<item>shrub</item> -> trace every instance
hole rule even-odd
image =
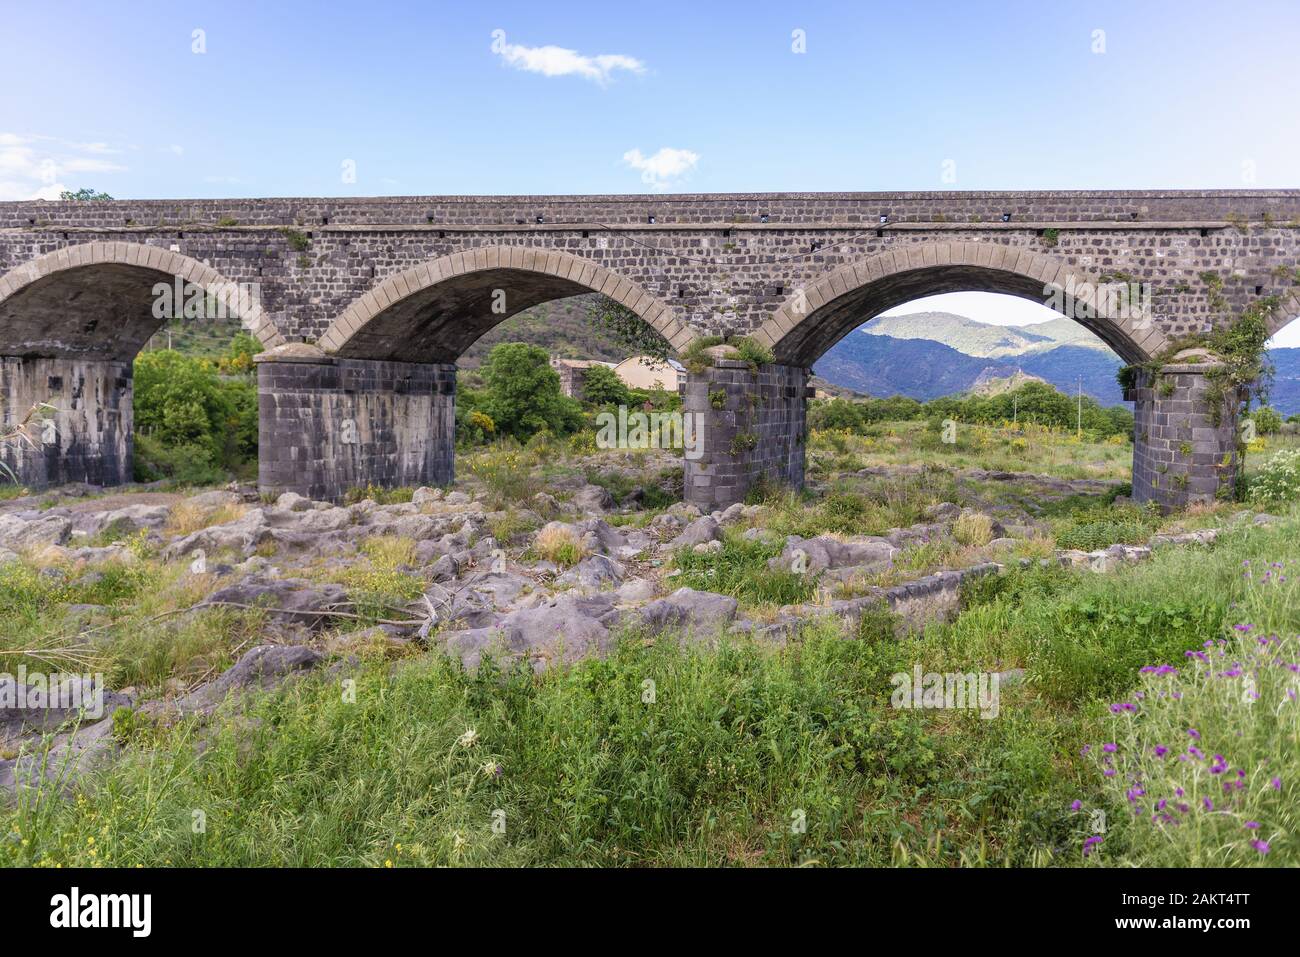
[[[953,535],[959,544],[970,546],[982,546],[988,544],[992,539],[992,520],[989,516],[979,512],[966,512],[959,516],[953,526]]]
[[[1300,449],[1279,450],[1250,478],[1249,495],[1252,504],[1268,508],[1284,506],[1300,497]]]
[[[562,567],[569,567],[578,563],[587,555],[587,549],[578,535],[573,529],[565,525],[552,523],[546,526],[538,532],[534,540],[533,549],[541,559],[550,561]]]
[[[1111,704],[1112,717],[1102,742],[1089,749],[1109,799],[1120,834],[1107,835],[1096,856],[1101,857],[1117,844],[1114,863],[1142,866],[1216,867],[1250,865],[1295,866],[1300,860],[1300,845],[1296,840],[1300,752],[1284,743],[1293,740],[1295,695],[1293,664],[1300,655],[1294,611],[1300,604],[1296,580],[1263,561],[1257,569],[1248,561],[1245,592],[1224,629],[1210,639],[1193,644],[1175,667],[1158,661],[1143,668],[1136,691]]]
[[[1281,431],[1283,422],[1281,414],[1266,405],[1255,410],[1249,418],[1254,421],[1256,432],[1261,435],[1274,434]]]

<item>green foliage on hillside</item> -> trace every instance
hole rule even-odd
[[[811,403],[808,422],[813,429],[844,429],[855,431],[877,422],[925,419],[935,421],[950,419],[960,422],[982,424],[1000,424],[1014,421],[1061,428],[1074,428],[1079,420],[1079,399],[1063,394],[1045,383],[1035,381],[996,395],[942,397],[925,403],[903,397],[858,400],[836,399]],[[1134,425],[1133,414],[1121,406],[1104,407],[1088,396],[1082,398],[1082,428],[1092,436],[1103,437],[1132,434]]]

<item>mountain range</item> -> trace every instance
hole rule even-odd
[[[831,384],[874,396],[904,395],[923,401],[973,389],[979,382],[1021,374],[1040,378],[1067,394],[1080,389],[1106,406],[1123,402],[1115,373],[1124,363],[1105,343],[1079,324],[1064,317],[1028,326],[999,326],[940,311],[878,317],[841,340],[814,365],[814,374]],[[1269,354],[1276,369],[1270,404],[1285,415],[1300,413],[1300,348],[1270,349]]]

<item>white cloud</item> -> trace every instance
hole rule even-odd
[[[171,144],[163,149],[165,152],[169,152],[177,156],[182,156],[184,153],[184,147],[178,144]]]
[[[656,190],[665,190],[694,168],[700,156],[691,150],[664,147],[648,157],[643,155],[639,149],[628,150],[623,156],[624,162],[631,168],[640,172],[642,181]]]
[[[513,68],[550,77],[576,75],[603,85],[619,70],[640,74],[645,72],[645,65],[636,58],[620,54],[583,55],[573,50],[552,45],[532,47],[504,42],[504,32],[496,31],[491,49]]]
[[[118,152],[105,143],[75,143],[44,136],[29,136],[0,132],[0,200],[57,199],[59,192],[67,188],[62,181],[75,175],[125,171],[125,167],[102,156]]]

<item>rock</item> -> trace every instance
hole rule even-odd
[[[656,515],[649,524],[652,528],[661,529],[673,533],[686,526],[687,521],[680,516],[666,512]]]
[[[445,496],[444,501],[450,505],[467,505],[472,501],[470,496],[460,491],[453,491]]]
[[[575,491],[571,501],[574,507],[581,512],[588,514],[601,514],[615,506],[615,501],[608,490],[600,486],[589,484]]]
[[[933,521],[944,522],[953,522],[962,514],[962,508],[954,503],[942,502],[927,507],[923,513],[925,517]]]
[[[609,627],[617,621],[618,615],[609,596],[602,594],[588,597],[562,595],[536,607],[520,609],[505,616],[496,625],[448,633],[442,639],[448,652],[460,658],[466,669],[476,669],[485,655],[490,655],[498,661],[507,662],[523,657],[531,661],[534,669],[539,672],[554,663],[571,664],[587,656],[607,653],[610,645]]]
[[[20,556],[16,553],[7,548],[0,547],[0,566],[11,562],[20,560]]]
[[[720,525],[724,525],[739,521],[745,516],[743,515],[745,508],[744,503],[733,503],[733,504],[721,512],[715,513],[714,517]]]
[[[391,626],[378,625],[373,627],[351,632],[347,632],[335,635],[326,642],[326,650],[333,654],[352,654],[368,651],[379,651],[386,652],[403,650],[411,646],[410,640],[398,634],[398,629]]]
[[[189,556],[194,550],[201,550],[209,555],[230,549],[248,558],[260,544],[273,538],[264,509],[257,508],[230,522],[201,529],[169,544],[162,552],[164,559],[174,560]]]
[[[183,711],[211,711],[229,695],[254,689],[271,690],[291,675],[308,671],[316,667],[323,659],[321,654],[307,647],[280,645],[261,645],[244,654],[236,664],[214,681],[196,690],[180,700],[176,705]]]
[[[992,540],[988,543],[987,547],[994,550],[1008,549],[1013,548],[1017,545],[1017,540],[1012,537],[1000,537]]]
[[[531,502],[534,509],[543,516],[547,516],[555,514],[559,509],[559,502],[551,495],[544,492],[539,492],[532,497]]]
[[[1091,571],[1098,573],[1108,573],[1114,571],[1120,563],[1120,557],[1107,550],[1088,554],[1089,562],[1088,566]]]
[[[690,629],[717,630],[729,624],[735,617],[738,606],[737,600],[729,596],[699,591],[683,587],[666,597],[650,602],[640,610],[640,621],[653,632],[680,626]]]
[[[265,575],[252,575],[233,585],[220,589],[209,596],[201,605],[218,605],[224,602],[268,608],[268,621],[298,625],[311,629],[321,627],[329,621],[328,611],[349,606],[345,590],[339,585],[332,583],[314,583],[294,578],[271,578]]]
[[[307,498],[295,492],[285,492],[276,499],[275,508],[286,511],[299,512],[306,511],[312,508],[312,502]]]
[[[804,571],[814,574],[829,569],[854,568],[865,574],[889,567],[898,550],[885,539],[871,539],[859,541],[843,541],[823,535],[812,539],[803,539],[798,536],[790,536],[780,556],[769,560],[768,567],[777,570],[793,570],[799,554],[803,554]]]
[[[242,504],[242,498],[237,493],[225,490],[214,490],[189,497],[186,502],[191,505],[203,509],[215,509],[227,506]]]
[[[655,597],[657,590],[653,583],[643,578],[637,578],[626,580],[615,592],[620,602],[638,602],[647,601]]]
[[[439,582],[454,579],[468,563],[468,553],[456,552],[448,552],[437,559],[429,570],[429,576],[435,581]],[[462,562],[457,556],[461,554],[466,554],[466,560]]]
[[[25,737],[39,736],[57,730],[67,722],[79,720],[85,725],[102,720],[119,707],[131,704],[131,698],[97,687],[93,679],[71,677],[51,683],[55,686],[19,684],[12,675],[0,674],[0,746],[12,748]]]
[[[668,544],[674,548],[699,545],[703,543],[717,540],[721,538],[721,532],[719,524],[712,516],[703,516],[691,522],[676,538]]]
[[[54,515],[48,515],[26,520],[12,514],[0,514],[0,545],[12,550],[20,551],[24,549],[47,545],[63,545],[71,537],[72,523],[67,517]]]
[[[699,554],[712,554],[721,552],[724,546],[721,540],[714,540],[705,542],[692,546],[692,552]]]
[[[435,503],[442,500],[444,494],[442,489],[421,486],[413,491],[411,502],[418,506]]]
[[[702,512],[697,506],[692,503],[682,502],[676,502],[668,508],[664,514],[668,514],[682,519],[687,522],[691,521],[702,516]]]
[[[153,505],[137,504],[110,511],[93,514],[85,527],[88,533],[96,535],[109,531],[122,536],[128,536],[143,530],[160,529],[166,524],[171,512],[170,507],[165,505]]]
[[[623,565],[603,555],[592,555],[584,559],[557,579],[557,584],[574,585],[590,588],[598,588],[608,583],[617,583],[622,581],[625,576],[625,570]]]

